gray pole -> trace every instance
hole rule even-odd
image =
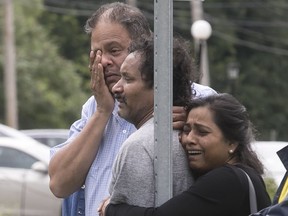
[[[155,13],[154,18],[154,38],[155,42],[154,61],[155,80],[154,85],[154,95],[155,100],[154,104],[155,118],[155,141],[154,139],[155,147],[155,161],[156,197],[156,206],[160,205],[172,197],[172,163],[171,159],[172,145],[172,92],[173,85],[172,80],[172,70],[173,58],[172,54],[173,40],[173,0],[154,0],[154,9]]]
[[[4,51],[5,58],[4,65],[4,80],[5,102],[5,106],[6,124],[17,129],[18,127],[18,120],[17,97],[16,73],[15,66],[15,56],[14,31],[13,4],[12,0],[5,0],[5,20]]]
[[[202,1],[200,0],[191,0],[190,4],[191,6],[191,14],[192,20],[193,22],[197,20],[203,19],[203,10]]]
[[[210,78],[208,58],[208,53],[207,42],[205,41],[200,41],[194,38],[195,48],[196,54],[197,52],[196,56],[200,58],[200,72],[202,76],[200,80],[200,84],[202,84],[208,86],[210,85]],[[191,0],[191,11],[192,23],[198,20],[202,20],[203,18],[203,11],[202,0]]]
[[[126,3],[132,6],[137,7],[137,0],[126,0]]]

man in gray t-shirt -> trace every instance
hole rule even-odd
[[[141,47],[136,47],[134,52],[130,53],[124,61],[120,70],[121,78],[115,85],[112,90],[118,103],[118,114],[123,118],[135,125],[137,129],[122,145],[118,154],[112,170],[112,179],[109,190],[111,196],[110,203],[126,203],[146,207],[150,207],[155,206],[155,183],[154,160],[154,117],[153,119],[154,99],[153,80],[154,76],[153,59],[153,41],[149,40]],[[193,83],[191,92],[192,72],[191,58],[186,49],[182,39],[174,39],[173,58],[173,106],[184,106],[186,102],[193,98],[192,92],[198,91]],[[178,138],[178,131],[173,130],[173,146],[172,150],[173,156],[173,197],[187,189],[193,183],[193,179],[188,166],[186,157]]]

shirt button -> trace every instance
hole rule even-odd
[[[85,189],[85,185],[84,184],[81,188],[81,189]]]
[[[127,134],[127,130],[123,130],[124,135],[126,132]]]

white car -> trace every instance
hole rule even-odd
[[[38,141],[50,147],[54,147],[56,145],[63,143],[68,139],[69,131],[68,129],[28,129],[24,130],[20,130],[20,132],[24,133],[24,134],[29,136]]]
[[[48,163],[49,163],[49,147],[39,143],[23,139],[3,137],[0,137],[0,215],[47,216],[57,216],[61,215],[61,204],[62,200],[55,197],[51,192],[49,188]]]
[[[8,126],[0,123],[0,137],[10,137],[22,139],[33,141],[33,140],[35,141],[34,139],[27,135],[23,133],[18,130]]]
[[[278,187],[281,182],[281,181],[285,174],[286,170],[280,159],[277,154],[277,151],[288,145],[288,142],[276,141],[257,141],[253,143],[252,142],[252,147],[256,152],[259,158],[262,162],[264,165],[265,170],[264,171],[264,177],[268,177],[274,179]]]

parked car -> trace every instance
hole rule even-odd
[[[284,166],[279,158],[277,154],[277,151],[288,145],[288,142],[276,141],[257,141],[252,144],[252,148],[256,151],[257,155],[264,165],[265,170],[264,177],[265,178],[270,178],[274,179],[278,187],[284,175],[286,171],[286,170]]]
[[[49,147],[39,143],[23,139],[7,137],[0,137],[0,215],[45,216],[57,216],[61,215],[61,199],[56,198],[49,189],[49,177],[48,173],[49,153]]]
[[[0,137],[12,137],[22,139],[33,141],[33,140],[35,141],[34,139],[27,135],[23,133],[18,130],[3,124],[0,124]]]
[[[21,130],[21,132],[29,136],[46,145],[50,147],[52,147],[59,144],[64,142],[68,139],[69,131],[68,129],[31,129],[27,130]]]

